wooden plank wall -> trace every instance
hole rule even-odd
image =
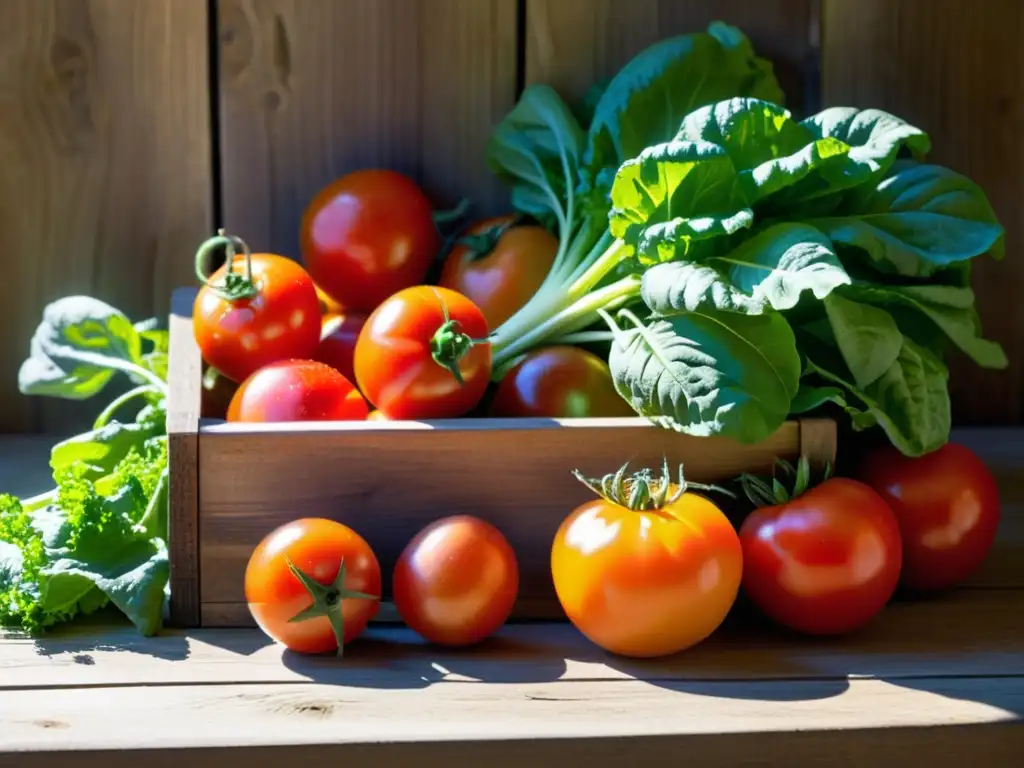
[[[1007,347],[1012,369],[992,374],[958,364],[952,381],[959,424],[1020,423],[1024,417],[1024,310],[1015,299],[1024,281],[1019,252],[1024,231],[1024,157],[1018,137],[1024,129],[1024,52],[1017,43],[1024,26],[1024,3],[1014,0],[418,0],[2,0],[0,12],[0,248],[7,273],[0,282],[0,432],[69,432],[94,408],[20,397],[15,376],[45,302],[71,292],[95,294],[137,317],[167,310],[171,286],[190,282],[193,248],[218,223],[245,236],[255,248],[297,255],[297,227],[304,203],[327,181],[357,166],[380,165],[404,171],[418,179],[442,207],[469,195],[481,214],[500,210],[507,199],[480,161],[490,128],[513,103],[523,83],[546,81],[574,100],[646,45],[663,36],[700,28],[715,17],[741,26],[776,67],[795,112],[838,103],[889,108],[933,133],[936,159],[970,175],[985,187],[1009,229],[1007,262],[979,267],[976,281],[985,328]]]

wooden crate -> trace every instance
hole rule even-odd
[[[229,424],[204,412],[201,356],[192,333],[191,315],[195,289],[181,288],[173,295],[171,319],[169,434],[171,471],[170,500],[171,620],[175,626],[248,626],[253,624],[244,598],[243,579],[247,559],[259,540],[277,526],[300,516],[323,516],[346,523],[366,538],[381,560],[385,599],[389,596],[391,568],[406,542],[427,523],[447,515],[467,512],[492,522],[507,536],[520,561],[520,594],[513,616],[524,620],[562,617],[549,575],[549,547],[561,519],[592,494],[570,474],[574,468],[593,476],[616,470],[627,459],[635,466],[658,466],[665,455],[671,463],[684,462],[689,480],[708,483],[732,478],[742,471],[768,471],[776,457],[794,459],[804,452],[816,465],[835,460],[836,424],[828,420],[791,421],[757,445],[741,445],[723,438],[695,438],[653,426],[644,418],[580,419],[464,419],[430,422],[310,422],[298,424]]]

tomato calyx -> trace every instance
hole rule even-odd
[[[255,297],[258,293],[258,289],[253,280],[251,251],[248,245],[238,236],[226,234],[225,230],[220,228],[217,235],[204,241],[197,251],[195,259],[195,273],[200,282],[223,299],[233,302]],[[206,269],[211,254],[220,247],[226,249],[226,271],[222,285],[211,281]],[[244,256],[245,262],[244,273],[235,272],[235,258],[240,248]]]
[[[464,247],[467,251],[462,262],[469,263],[483,259],[492,253],[505,233],[520,222],[521,217],[517,215],[510,219],[497,223],[481,232],[465,235],[457,240],[455,244]]]
[[[752,473],[742,473],[739,478],[740,485],[747,497],[755,507],[775,506],[787,503],[803,495],[812,487],[810,463],[806,455],[801,455],[795,468],[792,464],[784,459],[776,459],[771,482]],[[832,469],[830,463],[826,463],[820,482],[824,482],[831,477]],[[777,476],[780,470],[793,483],[789,486]]]
[[[344,620],[342,608],[344,599],[359,599],[380,600],[379,596],[348,589],[344,586],[346,571],[345,558],[341,559],[337,576],[332,584],[324,585],[297,567],[286,556],[285,560],[290,570],[308,591],[313,601],[311,605],[288,620],[290,624],[321,617],[328,617],[337,641],[337,657],[342,658],[344,643]]]
[[[460,386],[464,386],[464,381],[459,366],[459,362],[470,350],[474,345],[489,343],[489,339],[474,339],[463,331],[461,323],[457,320],[450,318],[447,307],[438,293],[434,291],[441,306],[444,321],[431,338],[430,345],[432,359],[439,365],[451,373]]]
[[[627,462],[614,473],[607,474],[600,478],[587,478],[577,470],[573,470],[573,475],[597,495],[614,504],[636,512],[664,510],[692,490],[723,493],[730,496],[735,496],[729,490],[717,486],[690,482],[685,479],[683,464],[679,464],[678,477],[674,482],[666,457],[663,461],[661,476],[655,479],[652,469],[645,468],[629,474]]]

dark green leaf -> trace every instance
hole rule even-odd
[[[791,400],[799,388],[800,364],[793,335],[785,319],[775,311],[753,316],[707,309],[677,315],[618,332],[608,360],[617,389],[637,412],[664,426],[697,436],[724,435],[745,443],[759,442],[777,430],[788,415]]]
[[[866,253],[879,271],[914,277],[926,277],[948,267],[986,253],[1001,259],[1003,231],[982,190],[968,179],[946,168],[907,161],[894,164],[891,174],[878,184],[850,194],[839,213],[827,218],[812,219],[808,222],[825,232],[834,242],[860,249]]]
[[[104,302],[85,296],[72,296],[53,302],[45,308],[43,318],[31,341],[29,358],[23,363],[19,372],[19,388],[22,394],[51,396],[77,400],[92,397],[104,388],[117,371],[124,371],[141,383],[133,374],[138,367],[142,352],[142,342],[138,331],[124,314]]]

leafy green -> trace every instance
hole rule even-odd
[[[147,636],[160,629],[169,580],[167,549],[168,462],[165,425],[167,333],[147,322],[134,325],[117,309],[90,297],[69,297],[47,306],[18,379],[23,392],[79,400],[99,393],[119,371],[139,386],[114,399],[98,417],[94,429],[55,444],[50,461],[56,488],[27,501],[0,494],[0,624],[35,633],[113,603]],[[132,420],[116,421],[113,415],[135,399],[141,404]]]
[[[790,401],[799,387],[800,363],[792,331],[783,317],[770,309],[757,316],[705,308],[700,310],[658,317],[646,327],[632,317],[634,327],[624,331],[615,326],[616,343],[612,347],[610,362],[617,390],[641,414],[660,424],[688,434],[703,436],[726,434],[744,442],[758,442],[779,428],[789,412]]]
[[[516,207],[552,223],[560,238],[559,256],[538,294],[494,333],[492,345],[498,378],[516,357],[534,347],[588,328],[599,314],[612,331],[609,365],[618,390],[636,411],[667,427],[696,435],[723,435],[744,441],[761,440],[790,414],[839,408],[857,429],[882,428],[903,452],[914,455],[936,448],[949,437],[947,350],[955,347],[986,368],[1005,368],[1007,357],[997,342],[984,338],[970,285],[971,261],[985,253],[1002,259],[1004,232],[982,190],[965,176],[926,161],[932,141],[923,130],[884,110],[831,107],[798,120],[786,108],[771,70],[738,29],[715,23],[705,33],[668,39],[639,54],[598,91],[584,129],[550,91],[541,100],[529,90],[495,133],[490,159],[512,186]],[[547,103],[544,120],[522,118],[540,112],[539,101]],[[532,161],[516,158],[528,148]]]
[[[894,166],[891,173],[877,184],[853,190],[845,199],[839,214],[809,220],[836,243],[860,250],[874,262],[873,266],[882,272],[912,277],[929,277],[944,268],[987,253],[998,259],[1003,257],[1003,230],[982,190],[968,179],[944,167],[905,161]]]

